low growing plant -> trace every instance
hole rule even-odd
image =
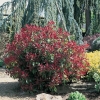
[[[89,77],[93,78],[94,73],[96,73],[100,74],[100,51],[92,51],[94,52],[90,52],[86,53],[86,56],[88,60],[89,64],[89,67],[88,70],[89,68],[88,73]]]
[[[91,47],[92,51],[99,50],[100,52],[100,37],[99,37],[95,39],[92,43]]]
[[[68,100],[86,100],[86,97],[81,93],[77,91],[73,92],[71,92],[68,98]]]
[[[95,51],[95,50],[98,50],[98,47],[99,46],[98,43],[96,43],[96,46],[93,41],[95,41],[97,38],[100,37],[100,33],[96,33],[92,35],[87,35],[87,36],[83,37],[83,41],[89,44],[90,46],[88,48],[89,51]],[[95,46],[94,46],[95,45]]]
[[[100,74],[94,73],[93,77],[95,81],[95,88],[97,92],[100,92]]]
[[[41,27],[32,25],[27,25],[23,28],[21,30],[19,33],[15,34],[14,40],[10,43],[7,44],[5,52],[6,52],[5,64],[6,64],[7,69],[7,73],[11,75],[10,76],[16,79],[17,78],[18,78],[21,85],[21,88],[24,90],[35,91],[56,91],[56,86],[65,82],[71,81],[74,79],[79,79],[86,74],[88,69],[87,70],[88,63],[85,56],[85,50],[87,47],[87,45],[79,45],[74,41],[68,41],[67,39],[69,35],[69,33],[59,28],[60,29],[56,29],[55,25],[54,27],[54,22],[50,21],[45,27]]]

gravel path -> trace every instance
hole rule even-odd
[[[5,69],[1,68],[0,69],[0,100],[36,100],[33,98],[35,97],[28,94],[26,94],[26,93],[21,91],[18,84],[18,81],[13,79],[14,78],[10,78],[5,72]]]

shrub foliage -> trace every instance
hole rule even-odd
[[[89,35],[84,37],[83,40],[83,41],[88,43],[90,46],[88,48],[89,51],[92,51],[99,50],[100,46],[99,45],[100,43],[98,43],[99,38],[97,37],[100,37],[100,33],[96,33],[93,35]]]
[[[24,90],[35,91],[41,90],[42,91],[55,90],[56,86],[63,83],[63,82],[67,82],[72,80],[74,79],[78,79],[82,76],[86,74],[87,70],[88,63],[85,57],[85,47],[86,49],[87,45],[77,45],[75,41],[68,41],[67,37],[69,36],[69,33],[64,31],[61,29],[56,29],[55,25],[54,27],[54,22],[50,21],[45,27],[41,27],[32,25],[27,25],[23,28],[22,28],[20,32],[15,35],[14,40],[10,43],[7,44],[5,52],[6,52],[5,64],[6,64],[8,74],[15,79],[18,78],[22,89]]]
[[[86,97],[81,93],[77,91],[73,92],[71,92],[68,98],[68,100],[86,100]]]
[[[98,73],[100,76],[100,51],[92,51],[94,52],[90,52],[86,53],[86,56],[88,60],[89,63],[89,67],[88,70],[89,68],[88,73],[91,78],[92,76],[93,78],[94,73]]]

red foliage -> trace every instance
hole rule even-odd
[[[32,25],[27,25],[23,28],[22,28],[20,32],[16,34],[13,41],[7,45],[6,49],[7,57],[6,59],[5,57],[5,62],[7,66],[11,66],[8,68],[8,72],[12,77],[20,79],[19,80],[19,81],[21,84],[22,89],[31,90],[33,89],[38,90],[44,90],[44,88],[53,87],[55,86],[63,83],[63,81],[69,81],[75,78],[79,79],[82,76],[86,74],[87,70],[88,63],[85,57],[85,47],[86,49],[87,45],[77,45],[75,41],[68,41],[67,38],[69,35],[69,33],[64,31],[61,28],[57,29],[53,26],[54,22],[50,21],[47,26],[43,27],[36,26]],[[41,87],[42,85],[42,89]]]

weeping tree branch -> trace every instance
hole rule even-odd
[[[67,31],[66,25],[65,25],[64,21],[64,17],[58,5],[57,0],[55,3],[58,11],[60,15],[62,22],[62,23],[64,27],[65,31]],[[70,41],[70,37],[68,35],[68,41]]]
[[[82,38],[83,40],[82,35],[82,33],[80,28],[78,24],[74,18],[74,9],[73,4],[74,6],[74,0],[63,0],[63,13],[66,20],[65,19],[66,23],[65,21],[67,29],[67,30],[73,34],[74,34],[76,42],[79,44],[83,44]]]

